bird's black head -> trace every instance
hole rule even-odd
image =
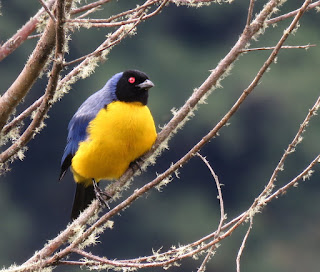
[[[116,86],[116,95],[118,100],[126,102],[140,102],[146,106],[148,99],[148,90],[155,85],[151,82],[146,74],[140,71],[136,70],[128,70],[123,73]]]

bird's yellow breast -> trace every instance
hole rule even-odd
[[[101,179],[116,179],[120,177],[129,166],[130,163],[138,158],[150,149],[156,138],[156,131],[154,121],[148,107],[138,102],[124,102],[116,101],[107,105],[107,107],[100,110],[95,118],[89,124],[87,129],[88,137],[85,141],[79,143],[79,147],[75,155],[72,160],[72,169],[74,176],[75,182],[88,182],[92,177],[98,181]]]

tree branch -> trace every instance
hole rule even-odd
[[[249,26],[251,22],[252,18],[253,11],[255,0],[250,0],[250,2],[248,12],[246,26]]]
[[[111,2],[111,0],[99,0],[101,1],[97,1],[83,6],[72,10],[70,13],[71,15],[80,13],[88,10],[102,6],[104,4]]]
[[[269,25],[274,24],[283,20],[287,19],[291,17],[294,17],[300,10],[301,9],[297,9],[293,11],[283,15],[267,20],[266,24],[267,23]],[[317,1],[314,3],[309,4],[306,10],[307,11],[311,9],[313,9],[319,6],[320,6],[320,1]]]
[[[224,205],[220,182],[218,177],[205,157],[201,156],[200,153],[195,154],[200,157],[200,158],[205,164],[208,168],[215,181],[218,193],[218,197],[220,206],[220,219],[218,227],[215,234],[214,239],[218,237],[220,235],[226,216],[224,209]],[[206,256],[201,264],[201,265],[197,271],[200,272],[204,272],[206,264],[208,263],[210,259],[213,254],[213,249],[214,251],[215,246],[211,246],[213,247],[209,248]]]
[[[167,267],[182,259],[186,258],[208,249],[208,254],[199,270],[204,267],[209,259],[210,253],[218,242],[228,237],[244,222],[249,219],[251,220],[257,211],[283,192],[292,186],[299,180],[309,176],[313,168],[320,159],[320,154],[294,179],[271,195],[275,178],[271,177],[268,190],[264,190],[253,202],[249,209],[229,222],[224,224],[225,217],[221,190],[219,181],[211,167],[207,164],[216,182],[220,201],[220,220],[217,230],[198,240],[185,246],[162,253],[156,253],[151,256],[125,260],[111,260],[88,253],[81,249],[90,235],[98,235],[111,217],[117,214],[142,195],[157,185],[161,184],[183,165],[196,155],[203,146],[210,141],[229,120],[257,85],[267,69],[271,65],[285,41],[297,24],[300,18],[308,7],[310,1],[305,1],[293,20],[282,36],[270,55],[248,87],[243,92],[231,108],[219,122],[188,152],[169,168],[152,181],[135,191],[131,195],[105,214],[93,222],[91,226],[86,226],[89,219],[96,214],[99,209],[98,201],[94,201],[83,213],[62,232],[45,246],[24,264],[24,271],[29,271],[59,264],[74,265],[85,265],[94,267],[103,264],[120,267],[128,267],[139,268],[160,266]],[[239,39],[231,50],[219,63],[199,88],[195,90],[184,106],[178,111],[158,136],[157,142],[145,158],[158,155],[163,146],[191,115],[196,106],[201,103],[212,90],[227,74],[231,66],[245,49],[249,41],[263,29],[267,20],[281,1],[270,0],[252,22],[246,26]],[[57,80],[57,74],[52,69],[52,81],[48,85],[45,96],[40,100],[45,112],[47,103],[53,100],[53,92],[49,90],[49,85],[57,89],[63,89],[68,84],[72,84],[79,78],[83,68],[87,66],[94,58],[98,58],[108,46],[125,35],[125,28],[123,25],[95,50],[96,54],[90,56],[84,60],[59,82]],[[320,96],[315,105],[310,111],[306,119],[300,128],[293,142],[288,148],[284,156],[287,156],[298,143],[295,139],[301,135],[310,119],[319,107]],[[108,195],[114,195],[132,176],[134,171],[130,168],[123,177],[107,189]],[[90,259],[89,261],[64,261],[63,259],[73,252]],[[238,252],[237,263],[240,263],[240,257],[249,233],[249,229]],[[131,14],[131,18],[140,22],[144,11],[140,9],[136,14]],[[283,162],[277,166],[275,173],[283,166]],[[56,50],[59,50],[58,36],[56,42]],[[72,241],[63,248],[62,247],[68,240]],[[57,21],[61,23],[61,18],[57,14]],[[53,63],[59,66],[63,61]],[[82,227],[82,233],[76,232]],[[161,260],[162,255],[167,258]],[[51,96],[50,100],[46,95]],[[163,0],[162,5],[166,5]],[[150,3],[155,1],[146,1]]]
[[[0,110],[1,114],[0,119],[0,132],[6,123],[9,117],[15,108],[25,96],[28,92],[40,74],[45,65],[52,50],[54,46],[55,36],[55,28],[53,20],[49,20],[48,24],[44,33],[38,43],[36,47],[19,76],[17,78],[7,91],[4,94],[0,99]]]
[[[292,46],[282,46],[281,49],[309,49],[311,47],[315,47],[318,45],[314,44],[307,44],[309,45]],[[249,52],[256,51],[269,50],[273,50],[276,48],[274,47],[262,47],[258,48],[253,48],[243,49],[242,52]]]
[[[40,16],[45,12],[45,8],[41,8],[21,29],[17,31],[17,33],[13,36],[0,47],[0,61],[1,61],[5,58],[21,45],[36,28],[39,21]],[[51,0],[47,1],[46,5],[49,9],[52,7],[56,0]]]
[[[237,272],[240,272],[240,260],[248,238],[253,226],[253,219],[251,216],[249,219],[250,223],[247,231],[244,237],[238,252],[236,259],[236,266]]]
[[[107,19],[75,19],[67,20],[68,23],[73,24],[77,24],[84,25],[87,27],[95,27],[99,28],[104,27],[113,27],[120,26],[128,24],[136,23],[138,21],[143,21],[152,17],[158,14],[169,1],[170,0],[154,0],[150,2],[131,10],[119,14],[115,16],[113,16]],[[116,19],[125,15],[131,14],[140,10],[145,10],[152,5],[153,5],[158,2],[162,2],[156,10],[149,14],[144,15],[139,18],[128,20],[113,22]]]
[[[63,49],[65,41],[65,36],[63,24],[64,24],[65,12],[65,0],[57,0],[56,12],[57,16],[55,28],[56,30],[56,43],[55,58],[51,72],[50,78],[47,87],[45,94],[43,98],[35,116],[29,126],[24,132],[18,140],[5,151],[0,154],[0,162],[5,162],[15,154],[30,141],[30,139],[34,136],[42,122],[51,105],[51,101],[55,93],[59,77],[59,74],[63,68],[63,58],[64,54]]]
[[[43,0],[39,0],[39,1],[45,10],[53,21],[56,23],[56,19],[50,10],[50,9]]]

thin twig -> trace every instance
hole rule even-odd
[[[269,203],[271,201],[275,198],[279,197],[279,196],[284,194],[289,188],[294,186],[296,185],[298,181],[302,179],[303,181],[309,178],[312,173],[313,170],[311,169],[314,167],[319,163],[320,163],[320,154],[318,154],[313,161],[311,161],[307,167],[298,175],[285,185],[280,188],[273,193],[264,200],[263,204]]]
[[[248,9],[248,13],[247,17],[246,26],[249,26],[251,22],[252,18],[253,11],[255,0],[250,0],[249,8]]]
[[[142,21],[141,19],[143,15],[141,15],[140,19],[136,20],[134,20],[135,22],[133,26],[129,29],[127,30],[125,34],[124,34],[120,37],[112,42],[94,51],[93,52],[78,58],[69,62],[65,62],[64,65],[65,66],[69,66],[82,61],[90,57],[98,56],[99,55],[104,51],[110,48],[119,43],[135,29],[138,24]]]
[[[29,39],[40,38],[42,34],[41,32],[40,34],[30,35],[26,38]]]
[[[221,185],[218,177],[211,166],[207,159],[204,157],[198,152],[196,154],[205,164],[208,168],[215,181],[218,193],[218,197],[220,206],[220,219],[218,227],[216,233],[214,237],[215,238],[219,236],[223,225],[226,218],[224,210],[224,206],[223,197],[221,189]],[[213,247],[209,248],[207,254],[197,272],[201,272],[205,271],[205,266],[208,262],[209,261],[215,246],[211,246]]]
[[[297,9],[295,10],[280,16],[267,20],[266,22],[268,25],[276,23],[282,21],[291,17],[294,17],[300,10],[301,9]],[[320,6],[320,1],[316,1],[315,3],[309,4],[306,10],[307,11],[311,9],[313,9],[318,6]]]
[[[249,219],[250,223],[247,231],[243,239],[237,255],[236,260],[236,266],[237,272],[240,272],[240,260],[248,238],[253,226],[253,217],[249,217]]]
[[[306,117],[300,126],[298,131],[291,143],[288,146],[271,176],[269,181],[266,187],[266,191],[269,191],[273,186],[274,182],[275,182],[280,171],[283,171],[285,161],[289,155],[293,153],[299,143],[301,143],[302,139],[302,135],[305,131],[311,119],[317,112],[320,106],[320,95],[317,100],[313,106],[309,111]]]
[[[146,8],[153,5],[158,2],[162,1],[164,0],[155,0],[151,1],[146,1],[143,5],[139,6],[136,7],[136,8],[125,11],[112,16],[110,18],[106,19],[101,19],[104,20],[107,24],[107,22],[111,22],[117,19],[134,13],[141,10],[141,9],[145,10],[145,8]],[[78,9],[76,9],[72,11],[72,14],[76,14]],[[76,17],[79,18],[81,17]],[[94,4],[93,2],[92,4]],[[91,5],[90,3],[89,5]],[[76,18],[75,20],[77,20]]]
[[[86,17],[95,12],[99,10],[99,6],[92,8],[88,10],[82,14],[76,17],[77,19],[81,19]]]
[[[19,115],[16,117],[9,123],[5,126],[4,127],[2,132],[5,136],[8,133],[15,127],[20,123],[26,118],[32,114],[40,105],[44,97],[44,95],[43,95],[30,106],[26,109]]]
[[[309,45],[293,46],[282,46],[281,49],[307,49],[311,47],[315,47],[318,45],[314,44],[307,44]],[[243,49],[242,52],[248,52],[264,50],[273,50],[276,48],[274,47],[262,47],[260,48],[253,48]]]
[[[152,17],[158,14],[168,1],[169,0],[164,0],[160,6],[153,12],[147,15],[143,14],[138,18],[130,19],[126,20],[128,21],[112,23],[98,24],[100,28],[102,25],[115,26],[121,26],[134,23],[132,27],[128,30],[127,30],[126,34],[109,44],[91,53],[74,60],[69,62],[65,63],[65,66],[69,66],[93,56],[99,55],[101,52],[109,48],[114,46],[116,44],[120,43],[122,39],[126,37],[132,31],[136,28],[135,27],[143,21]],[[141,10],[141,8],[138,9]]]
[[[104,27],[113,27],[120,26],[128,24],[135,23],[138,21],[143,21],[152,17],[158,14],[161,10],[167,3],[170,0],[163,0],[161,4],[156,10],[149,14],[143,15],[141,18],[137,18],[129,20],[113,22],[112,21],[116,18],[114,17],[107,19],[73,19],[67,20],[68,23],[73,24],[83,24],[87,25],[88,24],[92,27],[99,27],[97,28]],[[144,9],[144,10],[149,6],[157,2],[159,2],[159,0],[157,0],[139,7],[133,10],[130,10],[130,14],[131,13],[138,10]],[[124,16],[119,14],[118,14],[117,16]]]
[[[8,40],[0,47],[0,61],[1,61],[17,49],[28,37],[36,28],[38,23],[41,16],[45,11],[45,9],[41,8],[22,28],[18,30],[16,34],[14,35]],[[50,0],[46,2],[46,7],[51,8],[52,7],[56,0]]]
[[[176,4],[187,4],[204,3],[215,2],[215,0],[172,0],[170,1]]]
[[[102,6],[104,4],[111,2],[111,0],[99,0],[101,1],[97,1],[86,5],[72,10],[71,11],[70,13],[71,15],[79,13],[95,8]]]
[[[50,9],[47,5],[43,0],[39,0],[39,1],[48,14],[54,22],[56,22],[56,18],[55,17],[50,10]]]

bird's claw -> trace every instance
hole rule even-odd
[[[139,158],[135,160],[130,163],[129,167],[133,168],[133,170],[135,166],[136,167],[140,170],[141,173],[142,171],[142,166],[144,162],[145,161],[141,158]]]
[[[99,202],[100,206],[104,207],[108,207],[109,210],[110,208],[110,207],[108,203],[108,199],[109,201],[112,197],[105,192],[100,188],[94,178],[93,180],[92,178],[94,190],[96,197]]]

